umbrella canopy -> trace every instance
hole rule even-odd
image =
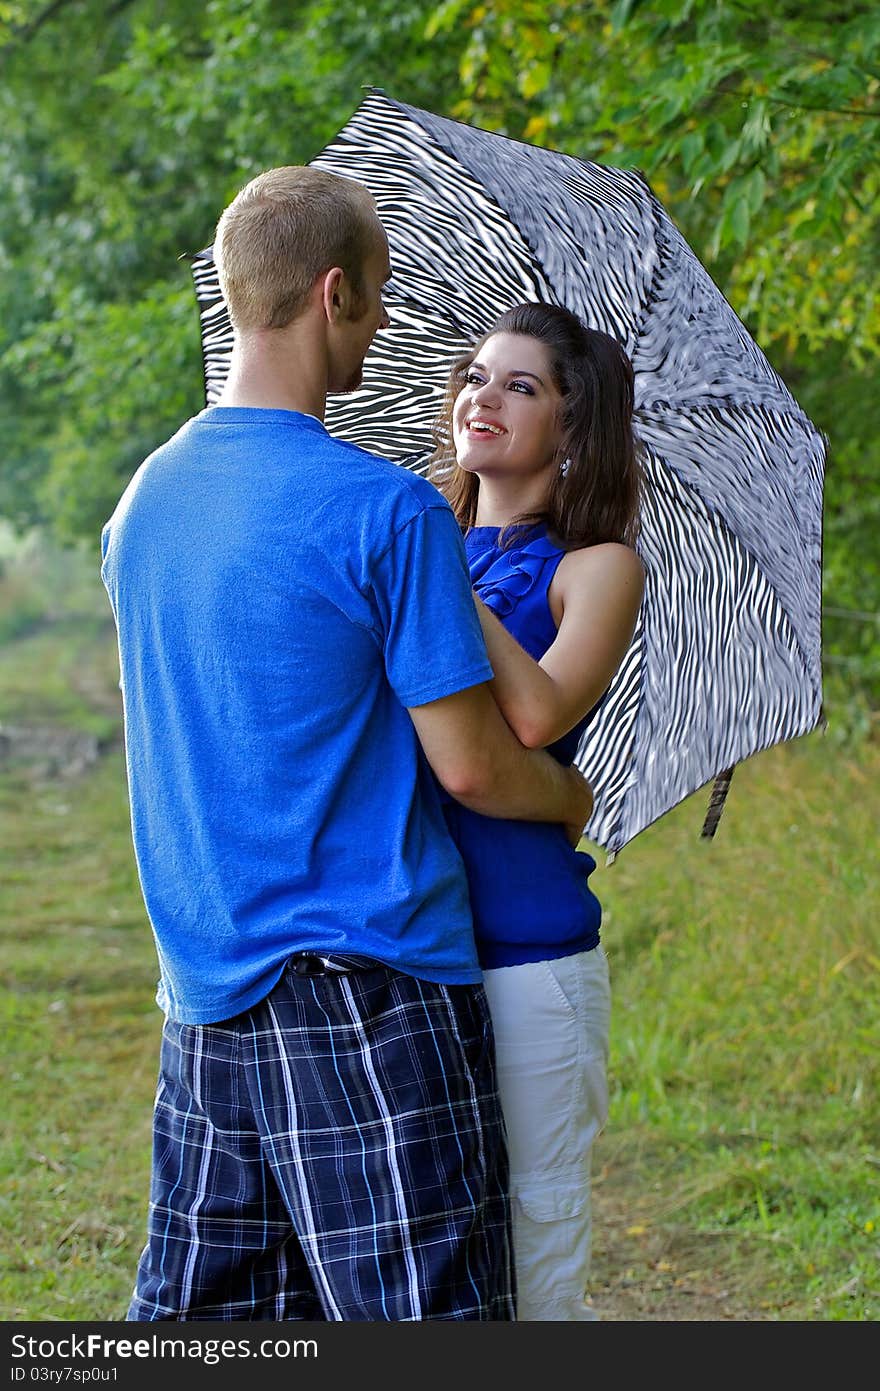
[[[635,636],[599,714],[582,739],[576,760],[595,788],[595,806],[585,834],[612,855],[673,806],[715,778],[716,786],[703,834],[713,832],[733,766],[755,752],[810,731],[821,722],[821,538],[825,443],[677,230],[640,172],[611,168],[516,141],[413,108],[372,89],[340,134],[310,163],[368,186],[390,240],[392,272],[385,299],[392,326],[378,334],[367,357],[361,389],[329,400],[326,423],[333,433],[423,473],[433,446],[432,432],[451,361],[513,303],[529,299],[561,304],[621,342],[635,366],[636,428],[644,446],[646,481],[640,548],[648,578]],[[228,369],[233,337],[209,247],[192,259],[200,313],[207,402],[216,400]]]

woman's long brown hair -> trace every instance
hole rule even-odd
[[[562,397],[560,408],[561,439],[558,462],[543,510],[518,516],[504,529],[504,542],[513,540],[520,528],[542,523],[550,536],[567,550],[614,540],[634,547],[638,537],[642,486],[641,449],[633,428],[634,376],[630,359],[616,338],[585,326],[577,316],[561,306],[526,301],[503,313],[469,352],[452,364],[443,407],[434,429],[435,448],[430,461],[430,478],[447,498],[463,531],[475,524],[480,478],[456,464],[452,432],[452,412],[470,367],[488,338],[502,332],[538,339],[548,349],[553,380]],[[563,461],[571,460],[563,474]]]

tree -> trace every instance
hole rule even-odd
[[[641,168],[762,344],[787,352],[838,345],[841,355],[859,370],[880,355],[880,316],[877,312],[876,261],[880,215],[880,12],[873,6],[822,0],[811,5],[767,5],[757,0],[665,0],[648,6],[636,0],[550,0],[446,0],[431,20],[432,33],[456,26],[470,33],[460,66],[462,93],[454,108],[460,118],[600,162]]]
[[[204,401],[199,333],[187,256],[210,242],[218,212],[242,183],[263,167],[310,160],[349,118],[368,83],[419,106],[599,162],[640,168],[724,293],[831,444],[826,501],[826,597],[829,607],[874,614],[880,607],[875,501],[880,405],[873,383],[880,343],[876,297],[880,160],[880,11],[861,0],[766,6],[755,0],[434,0],[208,0],[5,0],[0,10],[0,414],[4,443],[0,515],[96,543],[101,525],[136,464]],[[880,704],[880,625],[843,618],[830,635],[830,656]]]
[[[240,185],[262,168],[311,159],[353,112],[366,85],[393,73],[395,92],[419,105],[442,105],[442,91],[455,86],[459,48],[466,38],[424,43],[425,7],[414,0],[283,4],[273,0],[213,0],[204,8],[179,0],[57,1],[0,7],[0,181],[9,194],[0,209],[0,407],[9,465],[0,483],[0,512],[21,526],[48,523],[63,537],[95,537],[125,482],[144,455],[204,402],[198,325],[187,256],[211,242],[218,213]]]

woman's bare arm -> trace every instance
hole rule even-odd
[[[443,787],[462,804],[488,817],[564,823],[572,844],[576,844],[591,813],[593,800],[591,788],[575,767],[564,767],[542,750],[525,748],[508,726],[490,692],[487,682],[408,710],[428,762]]]
[[[571,729],[603,694],[630,645],[644,591],[644,568],[634,549],[611,542],[568,553],[560,563],[550,591],[550,601],[558,613],[558,634],[539,664],[531,658],[478,598],[477,607],[494,675],[490,688],[505,718],[521,742],[531,748],[546,747]]]

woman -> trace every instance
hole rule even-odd
[[[527,302],[507,311],[452,370],[431,473],[461,522],[480,617],[495,676],[492,685],[499,706],[523,745],[545,747],[568,763],[631,642],[643,594],[644,570],[635,549],[640,495],[639,451],[633,431],[633,371],[621,345],[560,307]],[[592,1143],[606,1121],[609,987],[607,962],[599,938],[601,906],[587,883],[596,861],[572,847],[562,826],[496,820],[480,816],[448,798],[447,820],[467,869],[478,946],[495,1029],[499,1084],[508,1132],[519,1320],[562,1320],[594,1318],[585,1296],[590,1260],[590,1167]]]

